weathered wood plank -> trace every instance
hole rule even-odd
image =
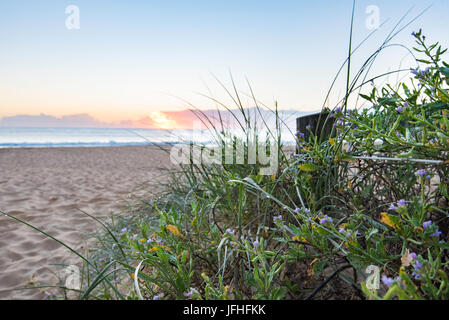
[[[333,126],[335,119],[329,117],[330,112],[320,112],[318,113],[312,114],[300,117],[296,119],[297,131],[298,131],[304,134],[304,140],[308,141],[312,134],[319,137],[318,138],[320,142],[328,139],[332,132]],[[298,144],[297,146],[297,153],[299,152]]]

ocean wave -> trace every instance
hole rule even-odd
[[[173,145],[176,143],[170,142],[124,142],[111,141],[107,142],[38,142],[40,143],[34,142],[29,143],[25,142],[17,143],[13,142],[7,143],[0,143],[0,148],[15,148],[34,147],[38,148],[39,147],[85,147],[118,146],[138,146],[161,145]]]

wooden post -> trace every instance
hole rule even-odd
[[[316,136],[318,136],[318,141],[321,142],[328,139],[332,132],[333,126],[334,121],[335,123],[335,118],[329,118],[329,112],[321,112],[313,114],[297,118],[297,131],[298,131],[304,134],[304,140],[308,141],[311,136],[311,133]],[[299,153],[299,146],[297,143],[297,153]]]

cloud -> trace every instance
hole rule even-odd
[[[235,127],[244,122],[244,117],[239,110],[223,111],[217,112],[217,110],[183,110],[179,111],[170,111],[152,112],[150,115],[137,120],[126,120],[119,122],[103,122],[87,114],[77,114],[58,117],[43,114],[37,115],[18,115],[0,118],[0,126],[5,127],[64,127],[87,128],[151,128],[192,129],[197,124],[201,123],[200,118],[205,119],[206,116],[209,120],[205,121],[209,127],[210,125],[209,121],[215,126],[220,127],[223,121],[225,127]],[[261,125],[262,119],[268,124],[274,124],[275,120],[275,116],[273,112],[269,110],[258,110],[254,108],[248,108],[247,113],[253,120],[256,116]],[[294,128],[296,117],[306,114],[306,113],[293,110],[281,110],[279,113],[281,118],[285,121],[287,126]]]
[[[41,114],[39,115],[19,115],[7,117],[3,117],[0,121],[0,126],[9,127],[78,127],[82,128],[91,127],[104,127],[108,124],[100,121],[99,121],[87,114],[80,114],[70,115],[59,117],[50,116],[50,115]]]

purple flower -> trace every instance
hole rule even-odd
[[[409,106],[408,102],[404,102],[403,105],[404,107],[408,107]]]
[[[227,228],[229,229],[226,229],[226,233],[230,235],[234,235],[234,230],[231,229],[231,228]]]
[[[157,295],[153,297],[153,300],[159,300],[160,297]]]
[[[258,240],[257,239],[253,242],[253,246],[256,247],[260,245],[258,244],[260,244]]]
[[[421,177],[422,177],[427,174],[427,171],[423,169],[421,169],[417,171],[418,176]]]
[[[156,239],[153,237],[146,242],[156,242]]]
[[[307,208],[305,208],[304,211],[306,214],[310,213],[310,210]]]
[[[333,223],[331,222],[333,221],[332,218],[327,215],[323,215],[325,216],[321,219],[320,220],[320,224],[325,224],[327,222]]]
[[[273,218],[273,222],[274,220],[275,222],[279,220],[280,221],[282,221],[282,215],[277,215],[279,216],[274,216]]]
[[[413,266],[417,270],[421,269],[423,265],[422,264],[418,259]]]
[[[399,113],[403,112],[403,108],[400,106],[396,108],[396,111]]]
[[[298,213],[302,210],[299,208],[297,208],[294,210],[296,214],[297,213]]]
[[[186,294],[186,297],[190,298],[193,294],[195,291],[195,289],[191,288],[190,287],[190,291]]]
[[[382,279],[382,281],[385,285],[389,287],[393,285],[393,279],[389,277],[388,277],[385,275],[383,275],[381,279]]]
[[[334,114],[330,114],[329,117],[330,118],[334,118],[335,117]]]
[[[434,237],[435,237],[439,238],[442,233],[443,232],[440,232],[437,228],[437,230],[429,236]]]
[[[413,252],[411,254],[410,252],[410,256],[413,260],[417,259],[417,254]]]
[[[121,228],[121,233],[126,233],[128,231],[126,227],[122,229]]]
[[[402,199],[398,201],[398,206],[403,207],[407,204],[406,203],[404,199]]]
[[[341,233],[344,233],[345,231],[345,227],[344,229],[343,227],[339,229],[340,234]]]
[[[339,113],[341,111],[341,107],[337,107],[335,110],[336,113]]]
[[[51,293],[47,293],[45,299],[50,299],[52,297],[56,296],[56,293],[52,292]]]
[[[399,139],[401,136],[402,135],[398,132],[396,132],[396,135]]]
[[[420,279],[420,269],[421,269],[423,265],[422,264],[419,260],[416,260],[413,266],[414,268],[414,272],[413,270],[412,275],[416,280]]]
[[[426,230],[432,225],[432,221],[430,219],[429,221],[425,221],[423,224],[423,229]]]
[[[428,180],[429,180],[433,177],[430,175],[426,175],[425,179]]]
[[[395,210],[396,208],[396,206],[392,203],[389,208],[388,210]]]

